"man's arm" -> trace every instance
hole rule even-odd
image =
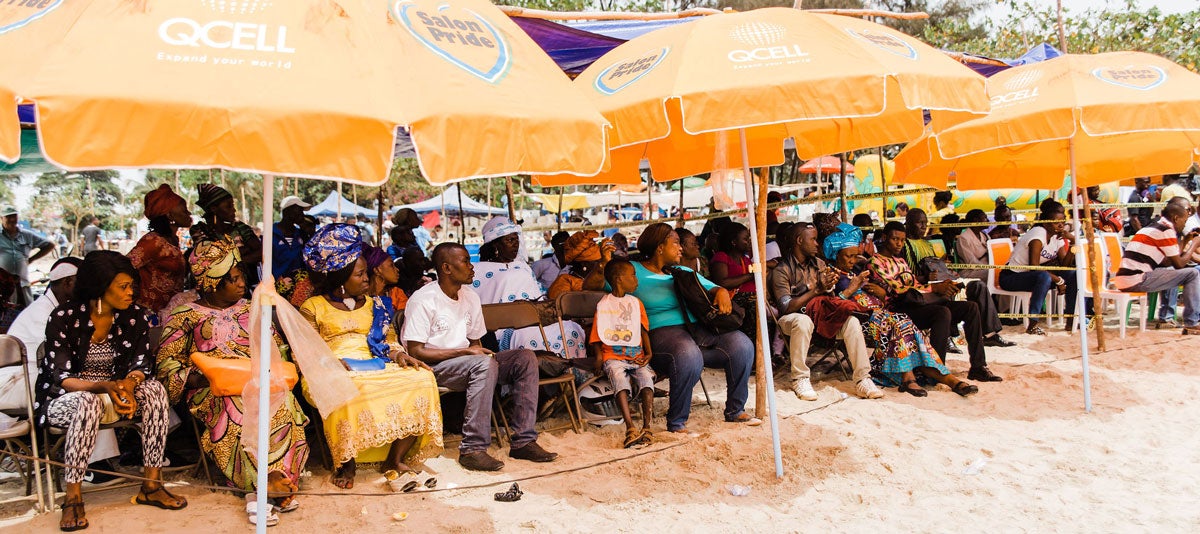
[[[1187,268],[1190,259],[1200,246],[1200,239],[1196,239],[1194,235],[1193,235],[1183,252],[1179,255],[1166,257],[1165,261],[1167,262],[1176,269],[1180,269]]]
[[[410,340],[406,342],[406,347],[409,354],[415,358],[427,364],[436,364],[444,361],[462,356],[479,354],[484,355],[489,355],[494,353],[490,350],[482,347],[479,340],[471,340],[469,347],[458,349],[440,349],[428,347],[424,342]]]
[[[48,240],[37,238],[41,241],[35,246],[38,250],[34,255],[29,258],[30,263],[31,262],[45,256],[54,250],[55,244]],[[36,235],[32,234],[31,235],[36,238]]]

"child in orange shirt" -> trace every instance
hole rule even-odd
[[[650,427],[652,413],[654,376],[648,365],[651,357],[648,329],[648,319],[643,305],[638,298],[630,294],[638,288],[638,282],[633,265],[627,260],[614,258],[605,266],[604,276],[612,290],[598,304],[588,344],[596,360],[596,374],[604,373],[610,380],[626,426],[625,448],[642,448],[653,442]],[[631,417],[629,402],[634,392],[640,393],[642,406],[642,427],[640,431],[635,429]]]

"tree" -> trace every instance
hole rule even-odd
[[[88,216],[94,215],[102,219],[102,226],[106,229],[123,229],[125,213],[121,202],[123,194],[115,181],[119,174],[115,171],[88,171],[76,173],[47,173],[39,175],[34,184],[37,191],[33,197],[31,221],[43,227],[66,225],[71,229],[71,236],[74,241],[80,228],[86,225]]]

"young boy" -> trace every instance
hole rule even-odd
[[[653,439],[650,428],[653,398],[653,375],[648,365],[651,355],[648,331],[648,319],[643,305],[638,298],[630,294],[638,288],[638,282],[633,265],[626,259],[614,258],[605,267],[604,276],[612,290],[598,304],[588,344],[596,360],[596,374],[606,374],[616,392],[616,399],[626,425],[625,448],[640,448],[649,445]],[[640,431],[634,429],[629,406],[631,396],[636,392],[640,393],[642,405],[642,427]]]

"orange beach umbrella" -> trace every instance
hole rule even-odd
[[[68,170],[125,167],[212,168],[334,179],[374,186],[388,179],[397,126],[409,128],[424,175],[434,184],[475,177],[521,173],[594,173],[603,169],[606,160],[605,121],[531,39],[488,1],[457,0],[451,4],[434,0],[312,0],[219,2],[214,0],[49,0],[40,17],[0,35],[0,86],[35,104],[42,148],[48,159]]]

